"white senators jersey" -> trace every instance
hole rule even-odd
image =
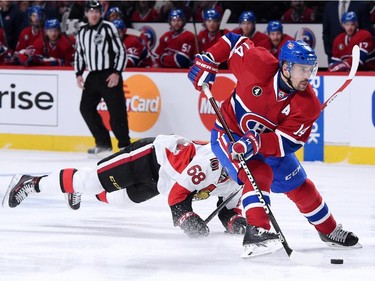
[[[168,203],[171,206],[184,200],[191,193],[197,191],[195,195],[195,199],[206,199],[211,195],[225,198],[238,188],[238,184],[231,180],[216,157],[212,152],[210,144],[197,143],[176,135],[159,135],[153,143],[157,159],[160,166],[159,174],[158,189],[160,193],[168,196]],[[227,208],[233,208],[237,206],[241,193],[240,191],[237,196],[228,203]]]

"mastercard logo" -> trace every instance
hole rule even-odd
[[[214,84],[211,89],[213,96],[220,108],[223,101],[231,95],[236,85],[234,81],[229,78],[225,77],[217,77]],[[216,119],[216,115],[214,110],[211,105],[210,101],[208,99],[205,95],[203,91],[200,94],[198,104],[198,109],[201,121],[209,132],[213,127]]]
[[[134,75],[131,76],[123,82],[123,89],[125,94],[129,126],[129,130],[137,132],[143,132],[148,130],[154,126],[159,117],[161,109],[161,99],[159,91],[156,85],[149,77],[142,75]],[[102,118],[107,129],[110,130],[109,119],[109,114],[105,103],[102,99],[97,108],[97,109]]]

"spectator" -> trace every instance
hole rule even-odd
[[[74,37],[68,37],[67,35],[63,35],[61,32],[60,22],[56,19],[50,19],[45,21],[45,37],[36,39],[34,43],[35,52],[34,55],[30,56],[27,65],[61,66],[72,66],[73,59],[74,53],[74,46],[75,42]]]
[[[243,11],[239,17],[239,22],[240,26],[232,31],[233,33],[240,34],[251,39],[255,46],[258,46],[260,42],[267,39],[268,38],[266,34],[262,33],[263,32],[256,31],[256,17],[252,11]]]
[[[328,62],[331,62],[332,50],[333,42],[338,34],[344,32],[340,20],[343,14],[348,11],[352,11],[355,12],[358,18],[358,27],[366,30],[370,30],[370,19],[369,8],[368,4],[364,1],[349,1],[341,0],[339,1],[327,1],[324,8],[323,19],[323,34],[324,50],[328,57]]]
[[[209,9],[205,11],[204,10],[203,16],[205,29],[200,32],[199,31],[198,37],[199,51],[202,52],[206,51],[206,50],[212,46],[225,34],[229,32],[229,30],[225,29],[224,30],[220,30],[221,15],[217,10],[213,9]]]
[[[347,12],[342,17],[341,21],[345,32],[339,34],[335,39],[333,43],[332,58],[332,62],[328,70],[333,72],[338,71],[349,71],[352,63],[352,58],[351,56],[353,47],[357,44],[360,48],[360,63],[359,70],[375,70],[375,48],[371,33],[369,31],[362,29],[358,29],[358,20],[357,15],[353,12]]]
[[[148,22],[157,21],[157,20],[159,16],[158,12],[153,8],[153,2],[147,1],[138,1],[136,4],[136,9],[133,13],[131,17],[131,21],[134,22]]]
[[[270,21],[267,26],[267,30],[268,38],[264,40],[262,40],[259,44],[259,46],[266,48],[275,58],[278,58],[281,47],[283,46],[286,41],[290,40],[294,40],[292,37],[287,34],[283,34],[283,27],[281,22],[276,20],[274,21]]]
[[[13,51],[15,50],[19,37],[21,31],[27,24],[24,19],[23,15],[19,8],[17,4],[13,3],[13,1],[1,1],[0,4],[1,4],[0,17],[2,27],[4,30],[8,45],[8,48]]]
[[[204,11],[211,9],[213,9],[217,11],[219,13],[220,17],[221,18],[224,12],[222,6],[217,2],[219,1],[195,1],[195,11],[194,15],[193,15],[196,22],[203,22],[204,20]]]
[[[43,25],[45,16],[42,8],[38,6],[33,6],[28,9],[28,15],[30,26],[23,29],[19,37],[18,42],[16,46],[15,59],[18,63],[24,65],[28,64],[28,60],[30,56],[34,55],[35,49],[33,45],[37,38],[43,38]]]
[[[186,1],[163,1],[164,2],[160,3],[161,6],[157,10],[159,14],[159,16],[158,20],[161,21],[167,21],[168,19],[169,14],[171,10],[180,9],[183,11],[188,22],[191,18],[192,14],[191,7],[187,6]]]
[[[184,28],[186,21],[185,15],[183,11],[179,9],[175,10],[172,10],[169,15],[169,24],[171,30],[163,34],[160,39],[159,44],[155,51],[156,56],[159,67],[180,68],[188,68],[194,56],[195,52],[195,38],[193,33],[189,31]]]
[[[114,20],[113,23],[116,27],[119,33],[119,35],[123,43],[126,48],[127,58],[126,67],[142,67],[151,66],[152,62],[147,48],[143,43],[141,39],[133,35],[126,34],[126,26],[123,20],[119,19],[120,20]]]
[[[88,23],[81,28],[77,36],[77,40],[74,64],[78,87],[82,89],[82,96],[80,106],[81,113],[85,121],[95,140],[95,147],[88,150],[88,153],[92,155],[99,155],[109,153],[112,149],[110,134],[97,111],[97,106],[103,97],[107,106],[110,117],[110,125],[112,130],[118,141],[118,147],[123,148],[129,145],[130,141],[125,98],[123,88],[122,71],[124,70],[126,62],[126,55],[124,47],[120,39],[116,28],[112,23],[103,20],[101,16],[102,6],[98,1],[89,1],[86,5],[86,14]],[[82,75],[85,70],[86,66],[89,72],[85,81]],[[90,54],[95,51],[95,56]]]
[[[290,9],[289,9],[282,15],[281,20],[282,22],[289,23],[307,23],[314,22],[316,21],[315,12],[314,10],[310,8],[305,5],[304,1],[290,1]]]

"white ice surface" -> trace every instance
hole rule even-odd
[[[358,235],[364,248],[353,250],[333,250],[321,242],[315,230],[299,213],[295,206],[283,195],[272,194],[272,210],[292,249],[305,253],[323,253],[323,262],[318,266],[312,267],[295,264],[288,258],[283,249],[273,254],[246,260],[240,259],[242,237],[226,235],[219,220],[215,217],[209,224],[211,232],[208,238],[195,240],[187,238],[179,229],[173,227],[169,208],[165,197],[159,196],[132,208],[121,209],[108,206],[92,198],[84,197],[80,211],[70,211],[67,207],[62,193],[45,192],[28,198],[16,209],[0,208],[0,281],[47,281],[146,280],[177,281],[244,280],[264,281],[295,280],[301,281],[334,280],[346,281],[373,280],[375,271],[375,167],[343,164],[304,163],[305,170],[321,192],[338,222]],[[19,173],[42,174],[65,167],[95,167],[97,160],[88,159],[86,154],[4,150],[0,150],[0,194],[2,198],[13,174]],[[194,209],[205,219],[215,208],[216,200],[211,199],[194,203]],[[344,258],[344,265],[333,265],[328,262],[332,258]]]

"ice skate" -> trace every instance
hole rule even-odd
[[[95,146],[97,147],[89,148],[87,152],[89,156],[89,158],[104,158],[112,154],[112,148],[110,147],[103,147]]]
[[[29,175],[15,175],[12,179],[10,184],[5,194],[2,204],[3,207],[9,206],[10,208],[14,208],[18,206],[29,194],[36,193],[40,192],[38,185],[39,181],[42,177],[33,177]]]
[[[362,248],[362,244],[358,243],[359,239],[355,234],[349,231],[342,229],[342,225],[338,224],[336,228],[328,235],[323,234],[319,232],[318,232],[321,239],[324,242],[329,246],[335,248]]]
[[[245,234],[243,242],[243,247],[244,245],[243,251],[241,255],[242,258],[248,258],[265,254],[274,252],[280,249],[282,246],[278,235],[260,227],[256,227],[251,225],[247,225]]]
[[[81,195],[83,194],[76,192],[72,193],[66,193],[65,195],[67,202],[68,205],[71,210],[78,210],[80,207],[81,199]]]

